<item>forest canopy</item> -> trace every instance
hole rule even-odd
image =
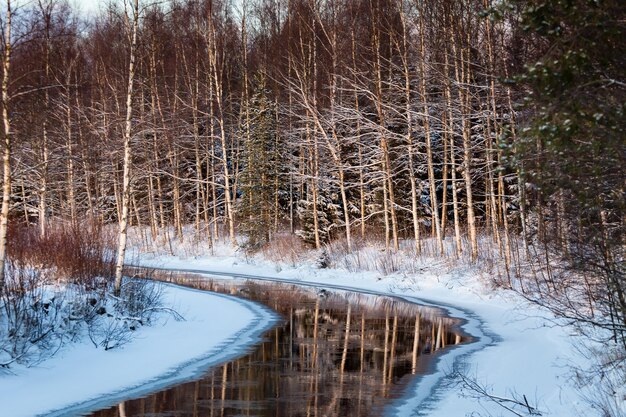
[[[367,237],[381,240],[389,252],[409,244],[417,257],[431,241],[438,256],[481,261],[487,241],[505,265],[508,284],[525,274],[523,258],[541,262],[541,279],[530,273],[540,295],[532,298],[564,316],[609,330],[615,342],[626,343],[626,306],[624,275],[625,176],[625,9],[620,1],[556,0],[537,1],[343,0],[192,0],[112,2],[88,19],[63,0],[41,0],[18,5],[5,1],[3,16],[3,196],[0,223],[0,262],[6,261],[7,231],[14,224],[36,225],[42,237],[53,222],[93,219],[104,225],[137,226],[154,235],[170,227],[180,237],[187,225],[210,243],[224,236],[234,245],[243,236],[247,250],[257,250],[285,233],[296,233],[308,246],[320,249],[330,242],[344,241],[348,252]],[[583,296],[570,299],[570,288],[580,289]],[[123,263],[126,238],[117,246]]]

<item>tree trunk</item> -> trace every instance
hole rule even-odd
[[[454,123],[452,107],[452,102],[449,77],[449,64],[448,51],[446,47],[445,60],[445,94],[447,114],[446,119],[446,133],[449,137],[448,144],[450,151],[450,164],[451,178],[453,209],[453,218],[455,234],[455,238],[456,254],[457,258],[461,256],[462,252],[462,243],[460,231],[460,224],[459,205],[457,191],[457,175],[455,148],[455,140]]]
[[[467,114],[469,105],[470,94],[463,85],[469,85],[470,76],[469,72],[469,68],[466,68],[466,60],[469,59],[469,51],[466,51],[467,48],[461,48],[460,57],[457,53],[456,41],[451,33],[450,38],[453,50],[453,54],[455,61],[455,75],[458,86],[458,98],[461,109],[462,136],[463,138],[463,175],[465,184],[467,204],[467,219],[468,229],[471,251],[471,259],[476,260],[478,256],[478,248],[475,219],[473,200],[473,194],[471,174],[471,161],[472,157],[471,140],[471,132]]]
[[[231,194],[231,172],[228,162],[228,150],[225,123],[224,107],[222,99],[222,83],[220,70],[220,66],[218,61],[217,30],[213,22],[213,18],[210,10],[207,18],[209,19],[208,40],[208,51],[212,82],[215,89],[215,100],[217,105],[219,132],[220,130],[220,142],[222,150],[222,155],[221,160],[224,177],[224,186],[223,186],[225,201],[225,209],[229,233],[230,242],[232,246],[236,246],[236,242],[234,218],[234,207]]]
[[[114,293],[119,296],[121,289],[122,277],[127,241],[127,231],[131,190],[130,187],[130,174],[132,154],[131,143],[133,105],[132,100],[133,100],[137,38],[139,15],[139,0],[134,0],[133,7],[133,23],[129,65],[128,86],[126,101],[126,114],[124,136],[124,152],[123,171],[121,216],[119,220],[119,226],[117,256],[115,272],[115,282]]]
[[[402,58],[404,81],[404,93],[407,128],[407,146],[409,173],[409,179],[411,190],[411,209],[415,250],[418,255],[421,251],[421,244],[420,229],[418,211],[418,197],[414,163],[414,150],[412,130],[413,130],[413,125],[411,103],[411,75],[409,65],[409,53],[408,30],[406,24],[406,17],[402,7],[400,15],[403,30],[402,47]]]
[[[389,151],[389,144],[384,130],[385,120],[385,116],[383,108],[382,66],[381,59],[379,26],[374,24],[373,44],[376,56],[375,61],[376,93],[376,106],[380,131],[380,148],[382,152],[382,163],[384,174],[385,215],[386,231],[386,247],[389,248],[389,231],[388,220],[391,219],[391,230],[394,250],[399,249],[397,217],[396,213],[395,198],[393,183],[393,173]]]
[[[426,140],[427,162],[427,166],[430,190],[430,195],[433,213],[432,220],[434,224],[439,251],[442,256],[444,252],[442,234],[441,231],[441,225],[439,219],[439,211],[435,180],[433,157],[430,122],[430,115],[426,85],[426,71],[425,67],[426,55],[425,44],[424,23],[423,13],[420,13],[420,62],[419,66],[420,70],[420,93],[422,101],[424,118],[423,123]]]
[[[73,145],[72,114],[71,85],[70,87],[71,77],[71,67],[67,74],[66,81],[67,107],[66,112],[67,134],[67,150],[68,154],[67,157],[68,161],[67,164],[68,197],[67,195],[70,211],[70,217],[72,224],[76,224],[77,218],[75,192],[75,172],[73,156]]]
[[[11,39],[11,20],[12,16],[11,1],[7,0],[7,13],[5,25],[5,43],[3,63],[2,100],[2,112],[4,127],[3,174],[2,201],[2,205],[0,209],[0,295],[2,295],[5,287],[5,271],[7,240],[7,232],[11,193],[11,167],[10,163],[11,155],[11,125],[9,115],[10,96],[8,90],[12,48]]]

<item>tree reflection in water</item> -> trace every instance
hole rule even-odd
[[[389,400],[400,396],[412,376],[427,371],[433,353],[447,346],[467,341],[456,329],[456,322],[440,316],[439,312],[387,297],[378,297],[346,292],[338,293],[304,288],[292,285],[244,281],[216,281],[188,274],[154,273],[150,276],[197,288],[232,294],[263,303],[280,313],[285,319],[282,324],[266,333],[262,342],[248,355],[208,370],[202,379],[178,385],[143,398],[128,401],[92,414],[99,417],[166,416],[220,417],[229,416],[380,416],[383,407]]]

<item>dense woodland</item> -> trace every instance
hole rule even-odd
[[[87,219],[119,226],[118,267],[120,278],[128,226],[138,226],[155,236],[167,230],[182,239],[191,226],[197,238],[212,242],[224,238],[253,251],[291,232],[315,249],[340,240],[348,252],[365,239],[379,239],[391,253],[409,245],[418,257],[426,241],[442,257],[480,262],[485,243],[497,253],[509,276],[525,276],[536,291],[526,297],[546,304],[565,317],[608,329],[614,342],[626,344],[626,285],[624,281],[626,135],[624,131],[626,86],[625,8],[619,1],[365,0],[192,0],[112,2],[89,20],[61,0],[38,0],[19,7],[6,1],[3,13],[3,193],[0,232],[0,261],[4,264],[12,229],[29,225],[44,237],[55,223],[80,224]]]

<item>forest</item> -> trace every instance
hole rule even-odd
[[[390,254],[402,250],[474,265],[489,261],[501,265],[499,283],[575,324],[601,331],[600,338],[626,354],[625,222],[626,7],[618,0],[463,0],[190,0],[109,2],[89,18],[63,0],[39,0],[21,4],[5,0],[2,15],[2,90],[3,182],[0,218],[0,296],[8,297],[17,259],[38,266],[31,247],[51,247],[61,229],[100,238],[103,229],[113,229],[115,253],[107,266],[119,295],[128,229],[137,228],[143,239],[169,238],[202,240],[211,245],[222,239],[252,254],[287,236],[296,236],[310,250],[351,252],[374,240]]]

